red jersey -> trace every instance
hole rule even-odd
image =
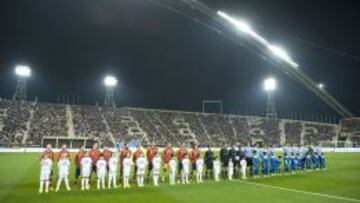
[[[57,153],[57,160],[58,162],[64,153],[69,160],[71,157],[71,153],[67,150],[63,150],[63,149]]]
[[[85,154],[84,150],[81,150],[76,154],[75,159],[76,166],[80,168],[81,164],[81,160],[85,155]]]
[[[47,155],[49,159],[54,160],[55,156],[54,158],[54,152],[52,150],[48,150],[46,149],[42,154],[41,152],[40,158],[42,159],[46,153],[46,155]]]
[[[97,149],[91,149],[89,153],[90,155],[90,157],[92,160],[93,165],[97,165],[96,164],[101,154],[99,150]]]
[[[152,146],[147,150],[147,154],[146,154],[148,162],[151,163],[153,158],[154,158],[158,150],[156,146]]]
[[[182,161],[184,159],[188,153],[187,149],[185,148],[180,148],[177,154],[178,161]]]
[[[130,152],[130,153],[131,155],[131,151],[128,149],[130,148],[125,147],[127,148],[125,148],[121,151],[120,156],[121,164],[123,160],[125,157],[126,157],[129,152]]]
[[[190,155],[190,158],[191,162],[195,163],[198,158],[200,157],[200,153],[199,149],[193,149]]]
[[[137,158],[141,156],[140,155],[144,152],[140,149],[137,149],[133,155],[132,160],[135,164],[136,163]]]
[[[172,148],[168,147],[166,147],[163,152],[163,160],[165,164],[168,164],[172,157],[173,153],[173,152]]]
[[[107,161],[111,158],[112,154],[113,153],[109,150],[105,149],[102,153],[102,155],[103,155],[105,160]]]

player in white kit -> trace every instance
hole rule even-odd
[[[71,189],[69,185],[69,178],[68,180],[70,165],[71,165],[70,161],[67,157],[67,154],[63,153],[61,156],[61,158],[58,163],[58,180],[56,188],[56,190],[54,191],[58,192],[60,188],[62,182],[64,179],[65,185],[67,190],[70,191]]]
[[[86,153],[85,151],[85,156],[81,159],[80,163],[81,169],[81,177],[82,175],[81,184],[81,190],[87,189],[88,190],[90,189],[89,180],[91,174],[92,162],[92,158],[91,160],[88,150]]]
[[[202,180],[203,170],[204,163],[203,159],[199,158],[196,161],[196,177],[197,183],[201,183],[204,181]]]
[[[229,180],[233,180],[234,166],[234,164],[231,158],[229,161],[227,171],[228,169],[228,178]]]
[[[158,153],[157,153],[153,159],[152,162],[153,169],[152,170],[153,182],[154,186],[158,186],[159,176],[160,176],[161,164],[162,162],[160,157]]]
[[[143,152],[142,154],[141,152],[140,157],[138,157],[136,161],[137,171],[136,173],[137,177],[137,183],[139,187],[143,187],[144,185],[144,181],[145,171],[147,163],[146,157],[145,159]]]
[[[246,179],[246,172],[247,166],[247,162],[245,158],[246,157],[243,157],[240,162],[241,172],[241,177],[242,179]]]
[[[189,171],[190,159],[189,161],[188,157],[184,157],[184,158],[181,162],[182,166],[181,175],[182,184],[189,184]]]
[[[172,156],[172,158],[169,162],[169,169],[170,167],[169,174],[169,181],[170,185],[174,185],[176,182],[176,176],[177,162],[174,158],[173,154]]]
[[[219,181],[220,180],[219,178],[221,170],[221,168],[220,161],[216,158],[218,157],[215,157],[213,162],[213,166],[214,176],[215,181]]]
[[[107,168],[107,164],[106,160],[105,160],[103,155],[102,154],[96,164],[97,170],[97,189],[105,189],[105,179]]]
[[[48,193],[50,181],[50,175],[52,170],[53,162],[48,156],[49,155],[45,154],[44,155],[40,162],[40,182],[39,193],[41,193],[43,192],[43,188],[45,185],[45,192]]]
[[[122,164],[123,172],[123,187],[126,188],[130,188],[129,180],[131,175],[131,163],[132,165],[131,155],[129,151],[126,155],[126,156],[123,160]]]
[[[113,153],[111,158],[109,159],[108,164],[109,168],[108,181],[108,188],[111,189],[112,185],[116,190],[117,186],[116,181],[117,165],[118,165],[117,153]]]

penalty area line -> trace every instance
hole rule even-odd
[[[260,186],[266,188],[275,189],[285,191],[289,191],[291,192],[305,194],[315,196],[328,198],[332,199],[343,200],[353,202],[360,202],[360,199],[357,199],[345,197],[339,196],[331,195],[320,193],[306,191],[294,189],[281,187],[277,186],[270,185],[259,183],[247,181],[239,181],[246,184]]]

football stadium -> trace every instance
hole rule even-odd
[[[274,0],[264,1],[224,0],[220,1],[200,0],[120,0],[88,1],[5,0],[0,3],[0,174],[0,202],[8,203],[29,202],[39,203],[44,202],[157,202],[189,203],[196,202],[268,202],[281,203],[360,202],[360,86],[358,80],[360,73],[359,27],[355,25],[360,17],[358,4],[354,1],[340,2],[334,5],[327,1],[296,1]]]

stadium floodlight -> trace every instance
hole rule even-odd
[[[322,90],[326,87],[325,84],[321,83],[319,83],[318,86],[318,88]]]
[[[297,68],[298,66],[298,64],[293,61],[288,54],[284,49],[280,47],[275,45],[269,44],[268,47],[269,50],[276,56],[289,63],[292,67]]]
[[[107,76],[104,78],[104,82],[105,86],[109,87],[113,87],[116,86],[118,81],[117,81],[116,77],[112,76],[108,75],[110,76]]]
[[[265,91],[274,91],[276,88],[276,80],[273,78],[268,78],[264,80],[264,87]]]
[[[31,76],[31,70],[28,66],[22,65],[17,65],[15,68],[15,74],[18,76],[26,78]]]
[[[269,44],[266,40],[255,32],[248,23],[242,20],[238,20],[230,16],[224,12],[222,11],[217,11],[217,14],[228,21],[236,27],[240,31],[249,35],[255,39],[259,42],[261,42],[263,45],[268,46]]]

